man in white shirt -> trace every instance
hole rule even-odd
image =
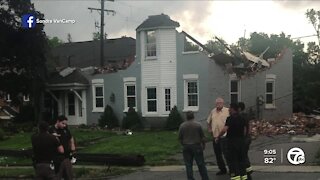
[[[224,101],[221,97],[217,98],[215,102],[216,106],[210,113],[207,119],[208,127],[208,132],[212,134],[213,138],[214,139],[218,136],[222,129],[224,128],[226,120],[229,115],[229,111],[228,108],[224,107]],[[213,147],[215,154],[217,162],[218,168],[219,166],[220,171],[215,174],[218,175],[223,175],[227,173],[226,163],[225,162],[222,155],[223,154],[228,166],[227,147],[226,137],[225,139],[226,134],[224,134],[216,143],[213,139]]]

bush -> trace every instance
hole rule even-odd
[[[117,117],[115,115],[111,106],[107,105],[104,110],[104,113],[103,113],[98,121],[98,125],[102,128],[106,127],[112,129],[112,128],[120,126],[119,125],[119,123]]]
[[[182,122],[183,122],[183,120],[176,106],[174,106],[170,112],[169,117],[168,116],[167,121],[166,128],[170,130],[177,130]]]
[[[142,122],[140,117],[137,112],[136,112],[134,108],[130,107],[127,113],[126,112],[126,116],[123,118],[122,127],[125,129],[138,129],[142,128]]]

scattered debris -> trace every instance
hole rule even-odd
[[[316,133],[320,132],[320,119],[315,115],[306,115],[302,113],[295,113],[292,118],[283,119],[275,121],[255,120],[251,121],[250,124],[251,124],[252,136],[255,137],[262,135],[271,136],[283,134],[296,135],[308,135],[309,137],[316,134]]]

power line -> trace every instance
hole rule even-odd
[[[315,33],[314,35],[300,36],[301,37],[290,38],[293,39],[299,39],[308,37],[312,37],[317,36]]]

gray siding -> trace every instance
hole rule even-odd
[[[135,60],[128,69],[119,71],[115,73],[104,74],[100,74],[89,76],[90,84],[92,79],[104,79],[104,100],[105,106],[110,105],[115,113],[121,124],[124,114],[124,86],[123,77],[136,77],[136,91],[137,105],[138,111],[141,109],[140,104],[141,104],[140,99],[141,84],[140,75],[140,64]],[[98,112],[92,112],[93,108],[92,86],[90,86],[87,96],[87,120],[88,124],[92,124],[96,123],[97,124],[100,117],[102,113]],[[115,101],[113,102],[110,101],[110,97],[113,92],[115,96]]]

